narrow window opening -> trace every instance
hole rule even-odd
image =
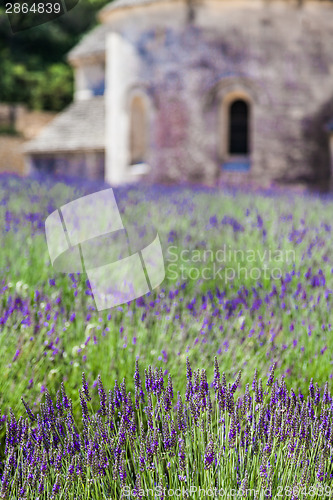
[[[249,107],[246,101],[239,99],[233,102],[230,106],[229,113],[229,136],[228,153],[231,155],[249,155]]]
[[[141,96],[134,96],[131,102],[130,115],[130,165],[134,165],[138,164],[145,163],[146,158],[147,136],[146,109],[144,101]]]

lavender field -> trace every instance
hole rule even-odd
[[[86,275],[57,273],[51,266],[44,231],[45,218],[58,206],[107,186],[42,179],[36,180],[3,176],[0,180],[0,347],[2,360],[0,374],[0,499],[192,498],[330,498],[333,494],[332,316],[333,266],[332,239],[333,201],[328,197],[273,192],[249,192],[187,187],[121,187],[114,191],[124,221],[134,219],[157,228],[163,249],[166,277],[161,286],[143,297],[113,309],[97,312]]]

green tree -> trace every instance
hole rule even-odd
[[[74,8],[64,15],[42,25],[13,34],[4,7],[0,7],[0,102],[23,103],[34,109],[41,109],[58,111],[62,109],[71,101],[73,93],[73,72],[66,59],[66,54],[76,44],[84,34],[96,25],[96,12],[108,2],[107,0],[81,0]]]

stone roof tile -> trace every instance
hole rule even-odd
[[[105,53],[105,45],[106,37],[107,33],[111,32],[111,28],[108,24],[103,24],[98,26],[84,36],[78,44],[68,53],[67,57],[70,62],[74,60],[86,56],[97,55]]]
[[[104,150],[105,146],[105,104],[103,95],[85,100],[74,101],[66,110],[60,113],[50,124],[45,127],[37,138],[27,143],[24,148],[27,153],[51,153],[81,150]]]

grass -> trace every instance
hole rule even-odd
[[[251,381],[255,368],[262,377],[276,361],[277,372],[296,393],[307,394],[311,377],[323,388],[327,381],[331,389],[333,372],[331,323],[332,293],[332,228],[333,205],[330,198],[268,192],[251,193],[184,187],[127,187],[114,190],[124,223],[136,221],[143,226],[156,226],[160,237],[165,261],[166,278],[160,287],[142,298],[108,311],[97,312],[85,275],[57,273],[51,266],[44,232],[44,223],[47,215],[67,202],[106,186],[50,180],[23,180],[8,175],[0,180],[0,232],[1,236],[0,297],[0,349],[2,356],[0,376],[0,407],[4,419],[11,407],[17,416],[24,413],[21,396],[37,411],[47,389],[54,398],[61,382],[65,382],[68,397],[72,398],[74,416],[80,416],[80,402],[78,395],[83,370],[90,385],[96,385],[98,374],[107,384],[127,378],[128,390],[134,391],[132,370],[137,358],[143,366],[151,365],[171,374],[176,393],[185,389],[182,375],[188,355],[194,367],[206,368],[208,378],[213,375],[212,360],[216,355],[222,371],[231,379],[242,369],[242,388]]]

